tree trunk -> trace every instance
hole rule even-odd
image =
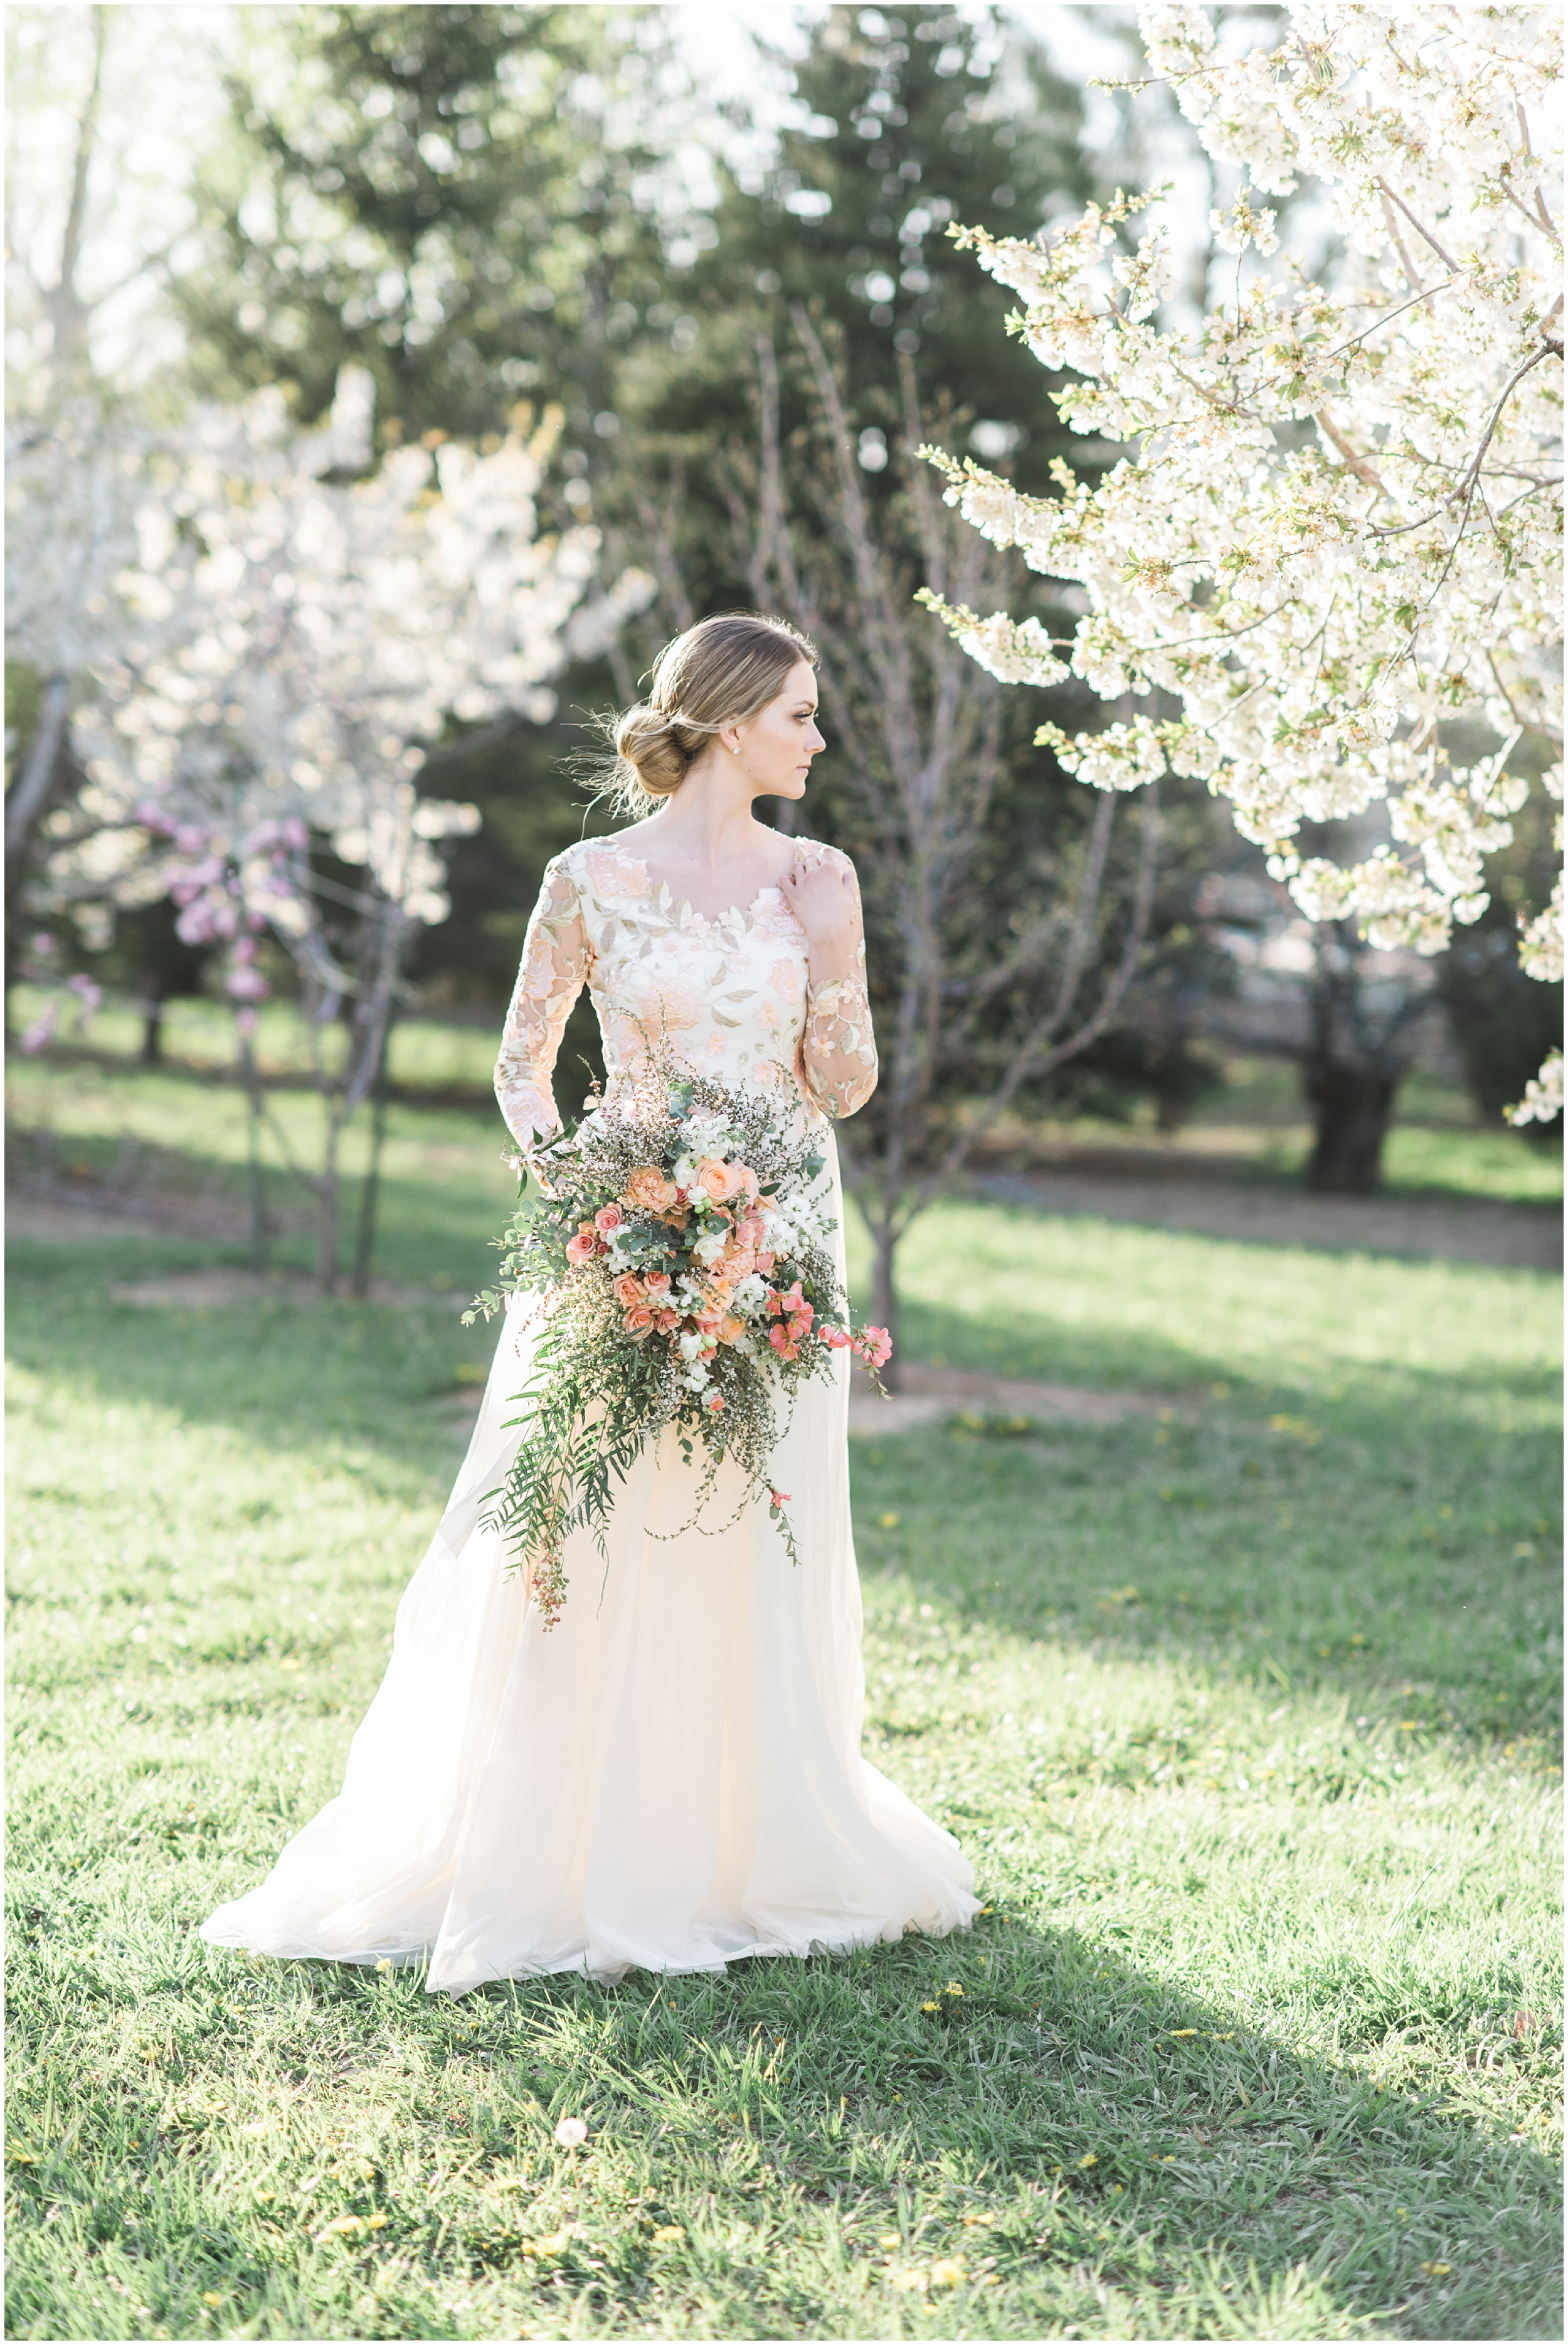
[[[68,685],[63,675],[47,678],[42,693],[34,733],[25,756],[8,790],[5,804],[5,900],[7,919],[6,984],[11,982],[13,942],[19,928],[15,917],[21,880],[26,868],[35,832],[54,789],[66,736],[68,709]]]
[[[1377,1193],[1381,1177],[1381,1156],[1397,1089],[1397,1078],[1362,1061],[1324,1058],[1308,1062],[1304,1071],[1305,1090],[1316,1113],[1315,1142],[1307,1171],[1307,1188],[1318,1193],[1368,1195]]]
[[[150,983],[145,988],[143,1002],[143,1036],[139,1063],[147,1068],[158,1068],[163,1062],[162,1040],[166,1003],[154,984]]]
[[[883,1383],[890,1393],[898,1391],[901,1385],[901,1368],[898,1346],[898,1304],[894,1274],[895,1254],[900,1233],[893,1232],[885,1227],[874,1233],[875,1250],[870,1324],[885,1326],[895,1345],[891,1359],[881,1372]]]
[[[317,1278],[319,1294],[329,1297],[336,1292],[338,1273],[338,1152],[340,1127],[334,1104],[329,1110],[320,1172],[318,1177],[318,1217]]]
[[[252,1267],[259,1271],[268,1267],[268,1233],[267,1223],[265,1171],[261,1153],[262,1102],[259,1074],[250,1037],[241,1037],[241,1074],[248,1102],[248,1178]]]
[[[388,1080],[387,1046],[389,1036],[389,1020],[388,1032],[383,1035],[381,1056],[373,1089],[369,1162],[361,1189],[350,1293],[359,1300],[369,1294],[373,1266],[374,1244],[379,1200],[379,1169],[386,1128]]]

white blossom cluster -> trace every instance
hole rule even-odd
[[[995,544],[1019,546],[1033,569],[1080,584],[1087,605],[1071,641],[1054,646],[1037,624],[935,605],[970,654],[1003,680],[1045,682],[1055,650],[1104,698],[1168,693],[1181,713],[1068,737],[1044,727],[1067,767],[1098,787],[1134,787],[1168,766],[1209,782],[1311,918],[1355,916],[1374,945],[1433,953],[1485,907],[1484,855],[1508,843],[1533,771],[1561,751],[1561,15],[1555,8],[1290,2],[1281,46],[1238,55],[1219,46],[1209,11],[1190,4],[1146,7],[1139,20],[1149,60],[1215,159],[1244,168],[1249,181],[1210,224],[1219,250],[1237,256],[1234,291],[1189,332],[1158,323],[1173,266],[1158,220],[1126,252],[1118,233],[1158,199],[1119,197],[1038,244],[952,231],[1023,304],[1010,322],[1045,368],[1077,375],[1052,396],[1070,426],[1132,447],[1094,488],[1057,464],[1057,497],[1027,497],[976,463],[941,457],[949,501]],[[1303,178],[1316,181],[1341,256],[1321,283],[1287,259],[1240,261],[1278,253],[1277,214],[1258,197],[1290,195]],[[1349,868],[1300,856],[1300,825],[1357,816],[1386,803],[1387,844]],[[1561,890],[1551,910],[1522,930],[1524,967],[1543,979],[1561,970]]]
[[[75,843],[56,856],[52,876],[66,898],[102,892],[145,902],[188,874],[179,840],[200,829],[203,858],[236,854],[255,877],[267,920],[287,931],[299,906],[269,891],[273,860],[242,852],[258,827],[295,820],[323,835],[412,921],[439,922],[449,909],[435,841],[476,827],[474,809],[419,794],[425,749],[450,714],[471,723],[511,710],[546,717],[554,704],[547,687],[573,631],[591,643],[648,597],[652,584],[630,573],[605,596],[584,601],[600,556],[596,531],[540,536],[534,504],[552,433],[511,434],[481,451],[453,442],[394,450],[373,474],[357,477],[369,455],[369,378],[345,369],[328,431],[299,435],[277,392],[264,392],[239,409],[204,409],[162,442],[97,431],[80,420],[17,435],[8,484],[10,642],[14,655],[77,679],[73,742],[87,774]]]

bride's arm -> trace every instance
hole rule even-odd
[[[551,1081],[568,1015],[592,969],[592,952],[572,876],[557,860],[547,867],[540,896],[528,925],[518,980],[506,1020],[493,1081],[497,1098],[509,1130],[525,1152],[536,1137],[548,1137],[561,1128]]]
[[[864,929],[858,887],[852,863],[837,850],[817,848],[791,871],[784,892],[806,932],[809,956],[806,1019],[802,1060],[808,1087],[824,1112],[836,1118],[851,1115],[868,1100],[877,1084],[877,1056],[866,989]]]

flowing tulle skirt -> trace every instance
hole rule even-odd
[[[471,1444],[432,1545],[401,1599],[387,1675],[350,1747],[343,1790],[287,1847],[266,1882],[207,1921],[205,1939],[264,1954],[360,1963],[429,1958],[428,1985],[459,1995],[491,1979],[569,1970],[612,1979],[634,1966],[673,1972],[714,1969],[737,1957],[837,1948],[965,1924],[976,1910],[970,1867],[955,1842],[862,1757],[861,1598],[850,1531],[846,1433],[848,1357],[804,1387],[774,1459],[803,1560],[794,1566],[764,1503],[745,1504],[736,1469],[723,1466],[695,1528],[687,1528],[700,1477],[669,1436],[638,1460],[613,1507],[606,1558],[585,1535],[568,1548],[569,1594],[560,1624],[549,1632],[482,1514],[516,1451],[515,1405],[534,1334],[517,1304],[505,1321]]]

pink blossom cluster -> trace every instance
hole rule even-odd
[[[247,903],[246,869],[263,858],[268,865],[268,891],[275,898],[291,898],[296,891],[288,868],[289,858],[309,848],[309,830],[298,817],[266,819],[252,826],[235,844],[223,829],[177,818],[152,800],[137,807],[136,818],[153,838],[167,839],[172,850],[169,897],[180,909],[176,931],[187,945],[230,942],[223,989],[236,1008],[238,1029],[246,1035],[255,1030],[258,1005],[270,995],[271,986],[257,964],[258,940],[268,925],[266,915]]]

